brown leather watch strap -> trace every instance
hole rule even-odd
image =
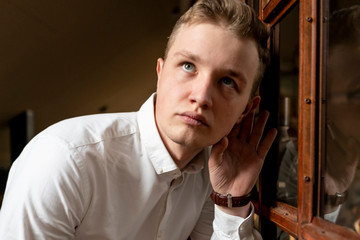
[[[210,196],[213,202],[217,205],[226,207],[230,208],[235,207],[241,207],[246,205],[250,202],[251,198],[251,192],[246,195],[237,197],[234,197],[230,194],[221,194],[214,191]]]

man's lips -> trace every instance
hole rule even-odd
[[[180,114],[179,113],[180,118],[187,123],[191,125],[198,126],[205,125],[203,126],[208,126],[207,120],[201,115],[196,113],[190,112],[185,112]]]

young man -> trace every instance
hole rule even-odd
[[[242,239],[250,237],[261,238],[252,226],[253,209],[248,195],[255,183],[268,150],[276,135],[276,130],[271,130],[260,144],[260,140],[268,113],[260,114],[258,121],[251,131],[254,112],[261,98],[253,94],[256,83],[261,77],[266,61],[266,44],[267,32],[252,10],[246,5],[236,0],[205,0],[197,2],[178,22],[170,38],[164,59],[158,59],[157,66],[158,80],[157,93],[152,95],[137,113],[125,113],[89,116],[66,120],[49,128],[34,138],[15,162],[11,170],[0,217],[0,239],[188,239]],[[214,207],[210,194],[218,206]]]

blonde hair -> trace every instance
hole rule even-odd
[[[269,53],[267,47],[267,42],[269,35],[266,27],[258,18],[254,10],[249,6],[239,0],[199,0],[183,15],[180,18],[175,25],[169,38],[165,52],[165,60],[178,32],[182,26],[187,25],[205,23],[211,23],[224,27],[241,39],[249,39],[254,41],[257,48],[259,59],[259,65],[256,77],[255,77],[251,95],[252,97],[254,95],[257,88],[264,73],[265,69],[269,62]]]

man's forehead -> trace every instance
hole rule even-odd
[[[179,27],[178,32],[179,33],[192,29],[204,26],[210,26],[216,28],[221,29],[227,32],[232,33],[224,24],[208,21],[196,21],[192,22],[183,24]],[[234,37],[236,37],[235,35],[234,33]]]
[[[236,42],[252,42],[256,49],[256,42],[254,39],[246,37],[242,37],[231,30],[224,25],[226,24],[205,21],[197,22],[182,24],[177,30],[172,40],[171,46],[169,46],[169,52],[175,43],[177,43],[186,41],[187,42],[195,40],[194,36],[200,36],[204,37],[201,40],[205,42],[213,36],[217,36],[219,39],[225,36],[229,36]],[[202,31],[203,28],[212,29],[211,31]],[[223,31],[223,34],[219,34],[219,32]],[[200,30],[202,34],[198,34]]]
[[[243,40],[239,38],[229,30],[222,26],[221,25],[209,22],[195,22],[197,23],[185,24],[181,25],[177,31],[175,35],[172,43],[170,47],[169,51],[171,51],[175,43],[178,44],[182,44],[183,42],[187,43],[189,47],[199,41],[203,43],[207,42],[213,36],[217,36],[220,37],[224,35],[225,34],[218,34],[220,30],[221,31],[227,32],[234,36],[234,40],[235,38],[237,42]],[[213,29],[213,31],[207,31],[203,29]],[[201,34],[198,33],[201,32]]]
[[[211,67],[211,69],[219,73],[225,73],[231,76],[238,77],[249,83],[254,80],[259,64],[259,56],[255,41],[251,39],[241,38],[225,27],[220,25],[207,22],[202,23],[185,24],[179,28],[175,38],[167,52],[167,58],[174,60],[181,57],[183,62],[186,58],[190,62],[195,64],[204,63],[202,66]]]

